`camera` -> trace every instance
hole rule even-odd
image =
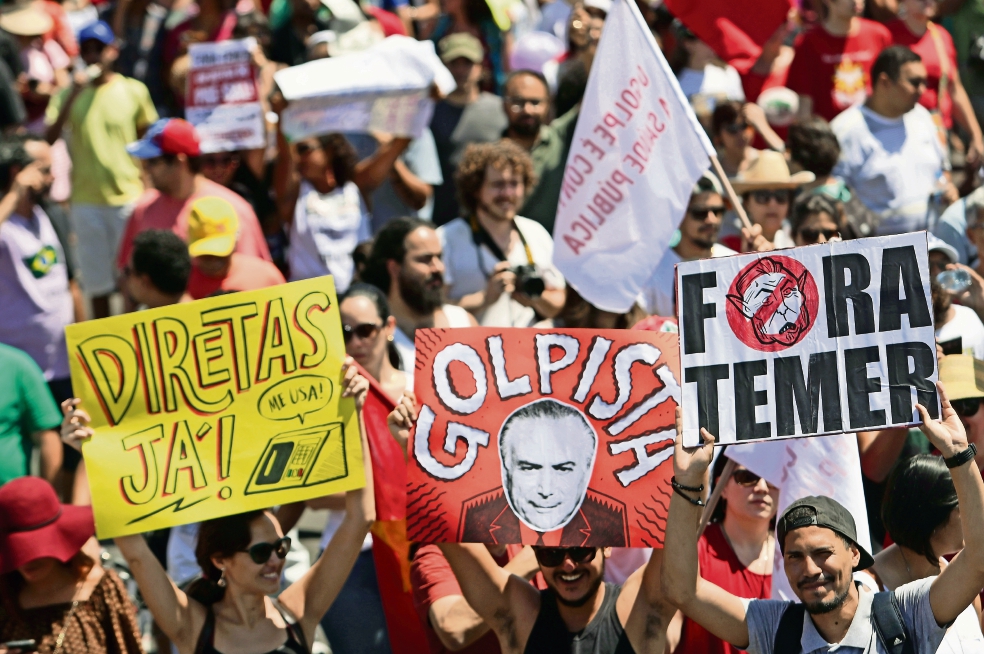
[[[545,284],[542,277],[536,269],[534,265],[527,264],[513,267],[511,270],[516,277],[516,289],[520,292],[530,297],[535,298],[540,296],[545,289]]]

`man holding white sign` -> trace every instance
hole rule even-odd
[[[938,418],[936,354],[930,296],[926,235],[922,233],[823,244],[792,250],[681,263],[677,267],[682,374],[684,444],[699,445],[699,428],[705,428],[729,442],[835,433],[914,424],[914,398]]]

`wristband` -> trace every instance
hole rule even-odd
[[[703,484],[697,487],[694,487],[681,484],[677,482],[674,475],[674,477],[671,477],[671,484],[675,489],[679,490],[683,490],[693,492],[703,492],[704,488]]]
[[[685,494],[678,486],[674,484],[673,488],[675,493],[682,497],[688,501],[692,504],[699,507],[704,507],[705,503],[701,499],[697,498],[693,498]]]
[[[948,469],[952,469],[961,466],[975,458],[977,453],[977,449],[975,444],[971,443],[966,449],[949,458],[945,458],[944,462]]]

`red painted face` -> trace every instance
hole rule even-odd
[[[773,352],[785,349],[798,343],[811,329],[817,313],[819,295],[815,282],[807,269],[797,261],[783,256],[773,256],[757,260],[741,271],[734,280],[728,293],[727,317],[732,330],[744,344],[756,350]]]

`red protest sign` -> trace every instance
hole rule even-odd
[[[473,328],[417,330],[415,389],[418,401],[418,420],[408,448],[407,533],[410,541],[512,543],[570,546],[661,546],[670,494],[675,409],[679,398],[679,358],[677,334],[619,330]]]

